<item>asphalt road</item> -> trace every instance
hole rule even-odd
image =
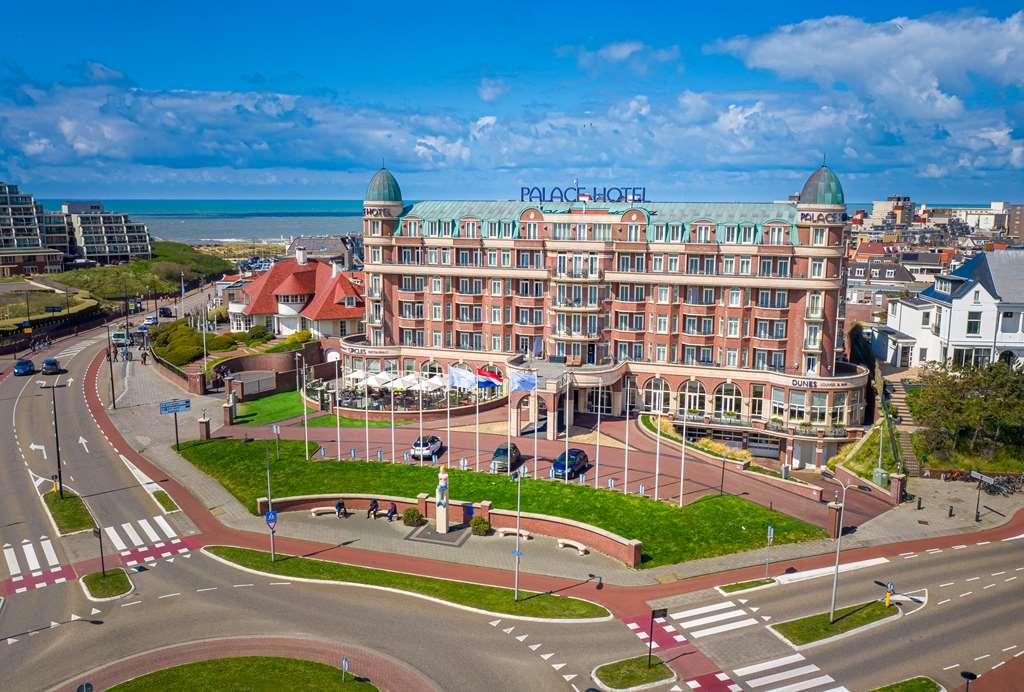
[[[892,579],[897,593],[906,597],[902,616],[870,630],[797,652],[794,648],[769,632],[768,625],[825,611],[830,605],[832,575],[723,596],[711,590],[669,601],[673,624],[745,689],[763,689],[808,684],[798,689],[825,690],[841,685],[850,690],[868,690],[923,673],[953,690],[961,683],[959,672],[968,669],[980,674],[1009,659],[1024,648],[1024,537],[1017,540],[920,552],[894,558],[886,563],[840,573],[836,609],[882,597],[884,584]]]

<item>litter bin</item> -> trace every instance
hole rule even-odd
[[[872,479],[875,484],[887,489],[890,484],[889,472],[883,469],[877,468],[873,471],[873,475]]]

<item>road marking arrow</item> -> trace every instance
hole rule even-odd
[[[6,641],[8,645],[11,645],[17,642],[18,640],[19,639],[12,638],[8,638]]]
[[[766,622],[770,620],[771,618],[771,616],[761,616],[762,620]]]
[[[47,455],[45,446],[34,443],[30,443],[29,448],[34,451],[40,451],[42,454],[44,460],[47,460]]]
[[[91,615],[101,614],[101,611],[95,608],[92,608],[90,614]]]
[[[59,626],[59,623],[55,622],[56,621],[51,621],[49,628],[55,628]]]
[[[489,624],[493,627],[496,627],[502,621],[499,619],[491,621],[490,622]]]
[[[507,634],[511,633],[515,628],[516,627],[512,626],[511,627],[503,629],[502,631]]]
[[[528,636],[528,634],[524,634],[516,637],[517,641],[523,642]]]
[[[543,645],[539,643],[531,645],[528,648],[533,651],[535,651]]]
[[[78,443],[82,445],[87,455],[89,451],[87,444],[87,440],[82,436],[81,435],[78,439]]]
[[[72,621],[76,621],[82,619],[76,614],[72,613],[70,619]]]

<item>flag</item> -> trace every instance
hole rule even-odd
[[[450,367],[448,375],[448,383],[450,387],[466,389],[473,389],[476,385],[476,379],[472,371],[461,367]]]
[[[532,391],[536,389],[538,385],[537,376],[534,372],[528,372],[510,371],[509,379],[511,387],[510,392],[523,391]]]
[[[500,375],[486,370],[482,368],[477,368],[477,386],[483,388],[494,388],[502,386],[502,380]]]

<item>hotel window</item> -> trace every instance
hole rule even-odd
[[[780,227],[770,227],[767,237],[768,237],[768,244],[773,245],[782,245],[785,241],[785,229]]]
[[[668,225],[668,241],[670,242],[677,243],[681,241],[682,235],[682,229],[680,225],[676,224]]]
[[[376,236],[380,236],[382,231],[382,224],[380,220],[375,220],[371,222],[371,235]]]
[[[773,417],[782,418],[785,412],[785,390],[778,387],[772,387],[771,415]]]
[[[739,336],[739,319],[735,317],[729,317],[727,323],[727,336],[735,338]]]
[[[441,288],[441,279],[438,277],[433,277],[431,283],[431,289],[433,293],[441,293],[442,289]]]
[[[684,325],[684,332],[687,334],[696,334],[697,330],[696,321],[696,316],[685,316]]]
[[[669,301],[669,287],[665,286],[659,286],[657,294],[657,302],[660,303],[667,304]]]
[[[727,244],[734,244],[738,242],[738,230],[736,226],[727,226],[725,229],[725,238],[723,242]]]
[[[821,424],[825,423],[827,410],[827,394],[823,392],[814,392],[811,396],[810,419],[812,423]]]
[[[771,307],[771,291],[767,289],[759,289],[758,294],[758,307],[767,308]]]
[[[775,291],[775,300],[774,307],[779,308],[784,308],[788,307],[788,291],[784,289]]]
[[[729,348],[726,352],[726,367],[730,367],[734,368],[737,367],[737,350],[734,348]]]
[[[751,418],[763,418],[764,401],[765,385],[761,384],[755,384],[751,386],[750,411]]]
[[[818,363],[818,357],[815,355],[808,355],[805,359],[805,371],[808,375],[812,375],[817,373]]]
[[[478,233],[478,223],[474,221],[470,221],[465,223],[465,236],[471,238],[477,237]]]
[[[496,238],[499,234],[499,226],[498,222],[488,222],[486,227],[486,231],[483,237],[491,237]]]
[[[716,258],[713,256],[705,256],[704,259],[704,274],[709,275],[714,275],[716,272]]]
[[[741,275],[750,275],[751,271],[751,259],[748,255],[740,258],[739,271]]]
[[[611,234],[612,228],[611,224],[596,224],[594,227],[594,240],[600,240],[607,241],[611,240]]]
[[[777,276],[782,277],[788,277],[790,273],[790,262],[789,258],[778,258],[777,263]]]
[[[709,317],[705,317],[701,319],[701,329],[700,333],[705,336],[713,334],[714,329],[714,325],[713,318]]]
[[[735,273],[735,261],[734,257],[728,256],[730,257],[724,257],[723,260],[722,273],[726,275],[731,275]]]
[[[786,332],[787,322],[783,320],[777,320],[773,322],[773,338],[778,339],[786,339]]]
[[[846,421],[846,392],[834,392],[832,396],[831,421],[832,425],[843,425]]]
[[[441,263],[444,265],[451,265],[451,251],[448,249],[442,249],[441,256]]]
[[[654,240],[657,242],[665,242],[665,226],[662,224],[658,224],[654,226]]]
[[[637,254],[635,257],[634,265],[636,273],[643,273],[645,270],[645,256],[641,254]]]
[[[699,273],[700,259],[698,256],[688,256],[687,261],[687,273],[695,275]]]
[[[804,420],[806,413],[806,392],[802,391],[790,391],[789,418],[791,422]]]
[[[966,334],[974,336],[980,335],[982,314],[981,312],[968,312],[966,330]]]
[[[502,222],[501,224],[502,238],[512,238],[514,225],[512,222]]]
[[[491,339],[491,351],[501,351],[501,335],[493,335]]]
[[[538,239],[538,223],[534,222],[528,222],[525,224],[526,232],[526,239]]]
[[[691,242],[704,243],[711,243],[711,226],[705,225],[698,225],[696,228],[696,239]]]
[[[980,291],[976,289],[973,293],[973,303],[976,304],[980,304]]]
[[[656,255],[652,257],[652,272],[664,272],[664,255]]]
[[[413,220],[406,221],[406,234],[411,237],[414,237],[418,235],[418,226],[417,222]]]
[[[501,324],[501,307],[491,307],[491,324]]]
[[[488,250],[486,255],[487,259],[487,266],[493,267],[497,266],[497,250]]]
[[[754,233],[754,226],[743,226],[741,230],[740,242],[744,244],[749,244],[753,243]]]
[[[812,228],[812,245],[817,246],[822,246],[826,245],[827,236],[825,228]]]
[[[667,358],[667,347],[663,345],[658,345],[655,349],[656,354],[655,358],[657,362],[665,362]]]
[[[663,315],[658,315],[656,321],[656,329],[657,333],[663,334],[668,332],[668,320],[667,316]]]
[[[433,320],[441,320],[441,305],[437,303],[431,303],[431,316]]]
[[[679,255],[670,255],[668,259],[668,272],[673,273],[678,273],[679,269]]]
[[[627,241],[632,242],[640,242],[641,240],[640,234],[641,226],[636,224],[631,224],[627,226]]]
[[[512,260],[511,251],[507,250],[503,250],[501,254],[501,259],[502,267],[512,267]]]
[[[435,348],[441,347],[441,331],[432,331],[432,343]]]
[[[771,369],[781,372],[785,371],[785,351],[773,351],[771,355]]]
[[[711,305],[715,303],[715,289],[712,287],[706,287],[702,289],[702,299],[699,304],[707,305]]]
[[[738,288],[733,288],[729,290],[729,307],[738,307],[742,305],[742,290]]]
[[[766,320],[755,320],[755,337],[761,339],[767,339],[770,335],[770,322]]]

